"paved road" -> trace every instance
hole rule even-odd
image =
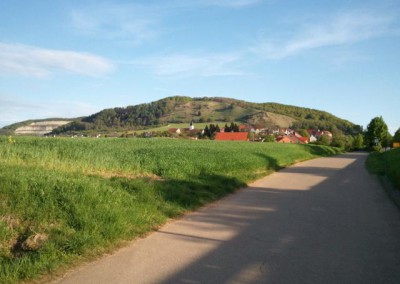
[[[400,212],[387,197],[378,182],[364,170],[366,154],[356,153],[329,158],[323,158],[300,163],[256,182],[249,187],[166,226],[146,238],[135,242],[130,246],[67,275],[60,283],[232,283],[400,283]]]

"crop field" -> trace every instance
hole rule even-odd
[[[123,139],[119,138],[97,139],[45,138],[23,137],[9,138],[0,136],[0,283],[16,283],[26,280],[37,279],[45,275],[59,272],[68,267],[110,251],[130,240],[156,229],[168,220],[219,198],[262,176],[298,161],[335,154],[339,152],[336,148],[308,145],[293,145],[270,143],[229,142],[162,139]]]

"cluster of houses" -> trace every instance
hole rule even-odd
[[[326,136],[330,140],[332,140],[333,136],[331,132],[329,131],[325,131],[310,129],[307,130],[308,136],[304,137],[299,133],[292,129],[280,129],[280,130],[276,132],[276,141],[279,143],[288,143],[305,144],[315,142],[322,136]]]
[[[246,125],[239,125],[239,132],[226,132],[224,128],[220,128],[220,131],[215,133],[215,140],[234,141],[264,141],[266,136],[272,136],[279,143],[307,144],[318,141],[321,136],[326,136],[330,141],[334,137],[330,131],[309,129],[307,130],[308,136],[303,136],[298,132],[292,129],[288,128],[277,128],[273,129],[265,128],[259,129]],[[200,134],[204,135],[204,129],[195,129],[193,121],[191,121],[188,128],[171,128],[167,131],[172,134]]]

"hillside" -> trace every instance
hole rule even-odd
[[[228,98],[194,98],[177,96],[163,99],[154,102],[132,106],[107,109],[86,117],[74,119],[71,123],[61,126],[53,130],[54,134],[76,133],[83,132],[117,132],[129,130],[138,130],[163,126],[173,123],[188,123],[193,119],[195,123],[216,122],[227,123],[233,121],[254,126],[260,128],[288,127],[292,126],[296,128],[317,128],[329,130],[340,130],[348,135],[360,131],[361,127],[347,121],[334,116],[328,112],[312,109],[274,103],[254,103]]]
[[[52,132],[54,129],[72,122],[74,119],[52,118],[47,119],[35,120],[29,120],[20,122],[6,126],[0,130],[0,134],[6,135],[10,135],[14,134],[19,135],[43,135]]]

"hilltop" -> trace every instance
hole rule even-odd
[[[69,119],[70,123],[54,128],[52,133],[57,134],[98,132],[107,133],[131,130],[139,130],[176,123],[189,123],[192,119],[195,123],[218,122],[225,123],[233,121],[254,126],[260,128],[289,127],[300,128],[319,128],[333,131],[339,130],[346,134],[352,134],[360,131],[361,127],[324,111],[275,103],[254,103],[228,98],[213,97],[195,98],[175,96],[144,104],[106,109],[92,115],[85,117]],[[29,123],[19,123],[3,128],[18,133],[20,127],[26,127]],[[28,121],[32,123],[37,121]]]

